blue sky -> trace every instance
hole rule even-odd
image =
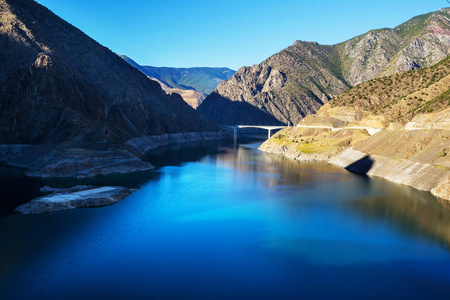
[[[282,0],[277,1],[261,0],[194,0],[190,1],[172,0],[131,0],[127,1],[105,0],[36,0],[58,15],[116,53],[127,55],[142,65],[181,67],[207,66],[212,67],[229,67],[237,70],[241,66],[259,63],[297,40],[316,41],[322,44],[333,44],[341,42],[373,29],[388,27],[394,27],[415,16],[449,6],[446,0],[424,0],[334,1],[324,0],[320,1]]]

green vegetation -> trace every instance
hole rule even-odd
[[[330,103],[332,107],[340,106],[355,107],[370,113],[382,114],[386,117],[387,121],[407,121],[419,113],[428,113],[442,110],[450,105],[450,89],[448,89],[448,78],[444,79],[450,72],[450,58],[446,58],[439,63],[431,67],[374,79],[356,86],[331,100]]]
[[[396,29],[400,35],[404,37],[408,37],[413,36],[418,34],[426,28],[428,18],[433,14],[431,13],[427,13],[429,14],[425,14],[417,16],[406,22],[398,26]]]

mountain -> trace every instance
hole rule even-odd
[[[450,54],[450,9],[446,8],[432,13],[418,16],[392,29],[387,28],[372,31],[336,45],[321,45],[311,42],[296,41],[293,45],[279,52],[258,65],[240,68],[233,77],[219,84],[212,94],[208,96],[197,110],[218,123],[233,124],[245,122],[258,123],[268,118],[274,122],[297,123],[306,115],[314,113],[326,102],[350,88],[370,79],[433,65]],[[245,103],[246,111],[238,114],[235,111]],[[259,116],[255,118],[249,118],[248,115]]]
[[[196,109],[200,105],[207,95],[203,93],[197,91],[191,87],[187,88],[182,88],[178,87],[174,88],[167,83],[157,78],[146,75],[151,79],[158,82],[163,90],[167,93],[171,94],[175,93],[180,95],[186,103],[190,105],[192,108]],[[118,55],[130,64],[145,74],[146,74],[146,70],[130,58],[124,55]]]
[[[326,116],[330,113],[334,114],[334,117],[344,119],[337,111],[344,109],[354,111],[353,115],[358,117],[346,120],[352,122],[359,122],[368,116],[377,117],[386,125],[392,122],[404,124],[410,121],[418,114],[439,112],[450,106],[450,57],[447,58],[429,68],[425,68],[373,79],[355,87],[334,98],[318,111],[318,115]]]
[[[433,66],[373,79],[358,85],[336,97],[321,107],[315,115],[306,116],[297,126],[283,129],[262,145],[260,149],[267,152],[279,153],[298,160],[324,160],[345,168],[350,171],[384,178],[391,181],[431,192],[435,196],[450,201],[450,56]]]
[[[217,127],[186,104],[178,94],[167,95],[158,83],[149,79],[118,56],[51,12],[46,8],[31,0],[0,0],[0,144],[35,144],[74,145],[78,147],[95,142],[103,142],[121,149],[129,147],[131,140],[153,136],[191,132],[218,132]]]
[[[151,80],[125,62],[116,55],[49,11],[44,7],[30,0],[1,0],[0,50],[1,49],[0,72],[0,143],[28,143],[63,142],[75,137],[98,139],[105,139],[113,143],[123,143],[132,137],[191,131],[215,130],[215,127],[188,106],[176,95],[169,96],[160,88],[159,84]]]
[[[213,68],[205,67],[183,68],[160,67],[144,66],[140,65],[130,58],[124,55],[120,55],[123,59],[138,69],[149,77],[158,81],[163,84],[162,86],[168,93],[179,93],[189,104],[195,108],[203,101],[207,94],[210,94],[217,86],[222,81],[230,78],[236,71],[226,68]],[[197,98],[199,103],[197,105],[192,98]],[[191,90],[196,92],[188,92]]]

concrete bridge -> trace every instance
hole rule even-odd
[[[297,127],[300,128],[321,128],[330,129],[333,131],[347,130],[358,129],[363,129],[367,130],[370,135],[375,135],[373,134],[377,133],[382,130],[381,128],[377,128],[362,126],[341,127],[335,127],[323,125],[304,125],[298,124]]]
[[[283,128],[288,127],[286,126],[278,126],[260,125],[219,125],[220,127],[225,128],[232,128],[234,131],[234,137],[236,138],[238,129],[247,128],[255,128],[264,129],[268,131],[268,139],[269,137],[270,139],[272,130],[282,129]]]

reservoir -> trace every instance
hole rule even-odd
[[[257,151],[260,141],[246,144],[210,145],[173,149],[148,158],[160,168],[151,172],[91,180],[90,184],[126,185],[141,188],[124,200],[112,206],[35,215],[19,215],[11,212],[11,200],[0,214],[0,299],[321,299],[448,299],[450,292],[450,206],[441,203],[429,193],[385,181],[357,175],[324,163],[304,163]],[[3,174],[0,195],[21,203],[33,197],[43,185],[63,186],[74,184],[63,180],[46,182]]]

